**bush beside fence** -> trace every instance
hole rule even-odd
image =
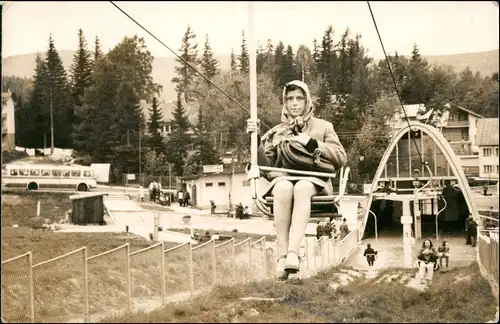
[[[148,311],[171,302],[180,301],[192,297],[217,285],[232,285],[271,278],[274,274],[277,257],[276,242],[268,242],[264,237],[253,242],[249,238],[236,244],[233,239],[219,243],[212,240],[196,246],[188,242],[166,250],[162,241],[144,249],[131,253],[129,243],[98,255],[88,257],[86,246],[74,251],[50,260],[33,265],[31,252],[2,262],[2,317],[9,322],[51,322],[74,321],[94,322],[110,316],[141,310]],[[340,241],[326,238],[306,238],[301,253],[306,258],[301,264],[301,275],[308,276],[340,263],[347,259],[357,246],[357,229]]]

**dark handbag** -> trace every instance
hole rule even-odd
[[[321,155],[321,151],[317,149],[312,153],[307,150],[303,145],[295,141],[282,141],[278,146],[277,167],[305,171],[331,173],[335,171],[334,165],[327,159]]]

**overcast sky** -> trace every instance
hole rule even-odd
[[[409,54],[415,42],[424,55],[441,55],[485,51],[499,48],[499,16],[498,7],[493,1],[455,2],[370,2],[387,51],[392,53],[396,50],[402,54]],[[46,50],[48,37],[51,32],[58,50],[75,50],[77,45],[77,31],[81,27],[90,44],[97,34],[105,51],[113,47],[125,36],[137,35],[145,37],[147,46],[154,56],[173,56],[170,52],[148,35],[107,1],[97,2],[19,2],[5,1],[2,17],[3,57]],[[313,38],[321,39],[324,31],[330,23],[336,32],[336,40],[348,26],[351,31],[362,35],[362,43],[374,58],[384,57],[366,2],[278,2],[266,1],[254,3],[256,38],[264,44],[270,39],[275,43],[280,40],[286,45],[290,44],[296,49],[300,43],[312,47]],[[229,54],[232,48],[239,52],[242,29],[248,30],[247,17],[248,3],[242,1],[222,2],[143,2],[132,1],[116,3],[174,50],[178,50],[183,34],[189,24],[197,35],[201,48],[205,34],[209,35],[213,51],[217,54]]]

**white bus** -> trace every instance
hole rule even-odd
[[[73,165],[35,164],[29,164],[13,163],[11,164],[6,164],[2,166],[2,187],[9,188],[25,188],[29,190],[48,189],[73,189],[79,191],[88,191],[92,188],[95,188],[97,183],[94,171],[89,166]]]

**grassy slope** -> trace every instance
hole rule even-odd
[[[335,291],[329,287],[329,282],[333,280],[333,269],[316,277],[299,282],[286,284],[269,281],[232,287],[218,287],[210,294],[180,305],[166,307],[147,314],[143,313],[107,319],[105,322],[135,323],[140,322],[158,323],[163,322],[291,322],[398,322],[484,322],[493,318],[495,313],[495,301],[487,281],[480,276],[478,266],[474,264],[467,267],[456,269],[436,275],[433,286],[426,293],[421,293],[397,283],[374,284],[374,280],[357,280]],[[275,298],[283,298],[283,301],[244,301],[239,299],[247,296]],[[454,283],[458,275],[471,277],[467,280]]]

